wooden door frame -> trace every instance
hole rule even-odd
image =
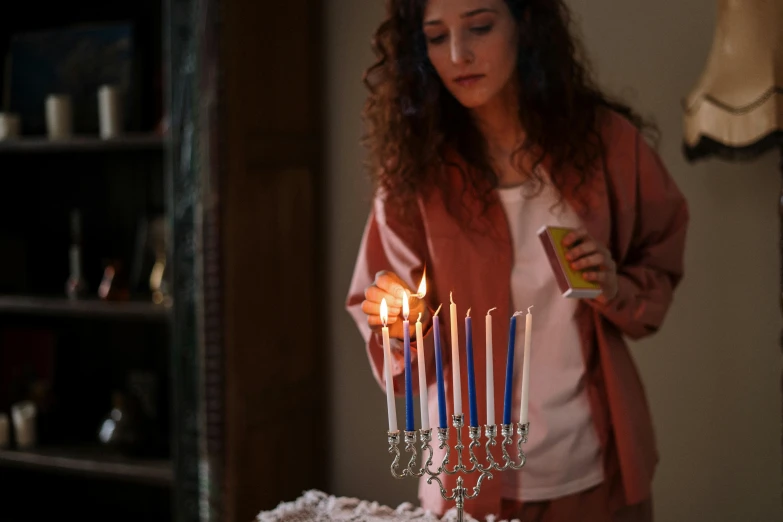
[[[321,270],[324,248],[319,218],[322,214],[322,93],[318,86],[322,71],[321,0],[166,0],[167,105],[170,116],[170,147],[167,178],[174,312],[172,334],[172,357],[174,421],[173,452],[175,469],[174,518],[177,522],[214,522],[248,520],[258,512],[295,497],[305,488],[325,488],[328,436],[325,419],[326,357],[312,330],[326,331],[319,323],[318,297],[325,287]],[[258,323],[271,330],[281,324],[291,328],[291,313],[256,301],[266,291],[265,284],[245,285],[241,277],[249,259],[259,259],[259,266],[282,266],[302,307],[294,311],[310,329],[284,346],[295,353],[254,354]],[[252,56],[272,56],[267,65],[279,75],[302,79],[290,95],[248,68]],[[268,360],[290,370],[292,356],[306,359],[299,369],[265,376],[281,394],[269,394],[270,384],[254,378],[254,365],[260,371]],[[301,22],[288,29],[271,24],[265,41],[255,26],[268,14],[270,25],[276,16]],[[283,249],[264,250],[243,234],[263,234]],[[272,192],[261,200],[277,206],[267,211],[254,206],[253,194]],[[300,243],[284,229],[293,223],[304,236]],[[256,221],[282,215],[288,225]],[[273,413],[268,426],[258,424],[266,421],[259,408]],[[270,274],[272,288],[279,292],[278,274]],[[259,114],[246,114],[242,103],[250,104]],[[268,95],[257,100],[253,94],[268,87]],[[278,39],[283,40],[283,48],[273,48]],[[257,316],[246,312],[257,307]]]

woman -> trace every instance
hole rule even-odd
[[[490,513],[524,521],[652,521],[651,484],[658,454],[644,391],[624,338],[640,339],[659,330],[683,272],[683,254],[688,218],[687,203],[641,132],[650,128],[627,107],[608,98],[593,83],[569,32],[569,13],[561,0],[388,0],[387,17],[375,34],[374,47],[379,60],[367,71],[366,82],[370,90],[364,114],[368,128],[367,141],[376,187],[374,203],[364,234],[346,306],[365,337],[373,374],[383,387],[380,303],[385,298],[390,306],[390,336],[395,339],[393,369],[395,391],[404,393],[400,315],[402,290],[410,296],[426,269],[429,291],[424,299],[410,299],[412,325],[421,312],[426,334],[412,349],[423,350],[427,363],[431,425],[438,425],[431,327],[433,311],[452,296],[463,314],[472,307],[474,317],[494,307],[493,346],[504,347],[511,313],[535,305],[529,401],[530,435],[526,445],[527,463],[521,472],[495,473],[494,479],[483,483],[479,497],[466,503],[466,510],[479,519]],[[563,225],[575,230],[563,239],[572,265],[601,286],[602,294],[594,299],[562,298],[536,233],[541,225]],[[483,320],[474,322],[476,388],[484,391]],[[419,483],[422,506],[440,514],[449,507],[436,486]],[[504,376],[506,350],[494,349],[493,375]],[[448,314],[441,314],[443,346],[450,347]],[[451,384],[450,350],[445,349],[445,383]],[[503,405],[502,386],[495,386],[495,404]],[[515,366],[515,395],[518,399],[520,365]],[[485,420],[484,400],[479,400],[479,417]],[[444,478],[449,492],[457,478]],[[465,357],[459,370],[466,376]],[[459,341],[464,354],[464,330]],[[452,392],[447,389],[450,414]]]

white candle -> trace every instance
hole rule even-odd
[[[384,372],[387,402],[389,432],[393,432],[398,430],[397,426],[396,409],[391,371],[391,351],[390,346],[389,331],[386,325],[388,318],[388,307],[385,298],[381,302],[380,316],[383,323],[382,333],[384,353]]]
[[[528,404],[530,360],[530,353],[532,346],[532,316],[530,309],[534,306],[530,306],[526,315],[523,363],[522,388],[521,394],[520,417],[519,423],[524,424],[528,422]]]
[[[492,308],[487,313],[485,323],[486,321],[486,392],[487,414],[487,425],[495,425],[494,389],[493,360],[492,329],[492,319],[491,312],[497,308]]]
[[[70,96],[61,94],[53,94],[48,96],[45,101],[45,116],[47,132],[49,139],[62,139],[69,138],[72,133],[72,106]]]
[[[422,332],[421,313],[420,313],[415,326],[416,331],[417,355],[419,382],[420,408],[422,430],[430,430],[429,422],[428,399],[426,377],[426,370],[424,354],[424,341]]]
[[[102,85],[98,91],[99,135],[104,139],[112,138],[118,136],[121,131],[121,119],[120,94],[118,86],[114,85]]]
[[[458,333],[457,312],[456,305],[453,301],[453,297],[450,292],[450,313],[451,331],[452,353],[452,366],[453,388],[454,406],[453,415],[462,415],[461,390],[460,363]]]

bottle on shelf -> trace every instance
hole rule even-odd
[[[117,391],[112,394],[112,407],[109,413],[104,417],[98,432],[98,439],[106,447],[114,450],[121,454],[128,456],[144,456],[149,450],[149,423],[143,412],[138,398],[133,394]]]
[[[69,276],[66,283],[66,294],[69,299],[76,300],[84,297],[87,291],[87,284],[82,273],[82,237],[81,214],[78,209],[73,209],[70,217],[71,233],[71,244],[69,252]]]

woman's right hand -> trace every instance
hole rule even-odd
[[[367,315],[368,324],[373,331],[380,331],[383,325],[380,315],[381,300],[386,299],[388,310],[387,324],[391,338],[403,339],[402,296],[404,292],[408,295],[410,311],[409,317],[411,334],[420,311],[423,315],[423,321],[427,319],[424,317],[429,315],[424,301],[413,296],[413,291],[394,272],[382,271],[377,273],[374,283],[365,289],[365,298],[360,309]]]

